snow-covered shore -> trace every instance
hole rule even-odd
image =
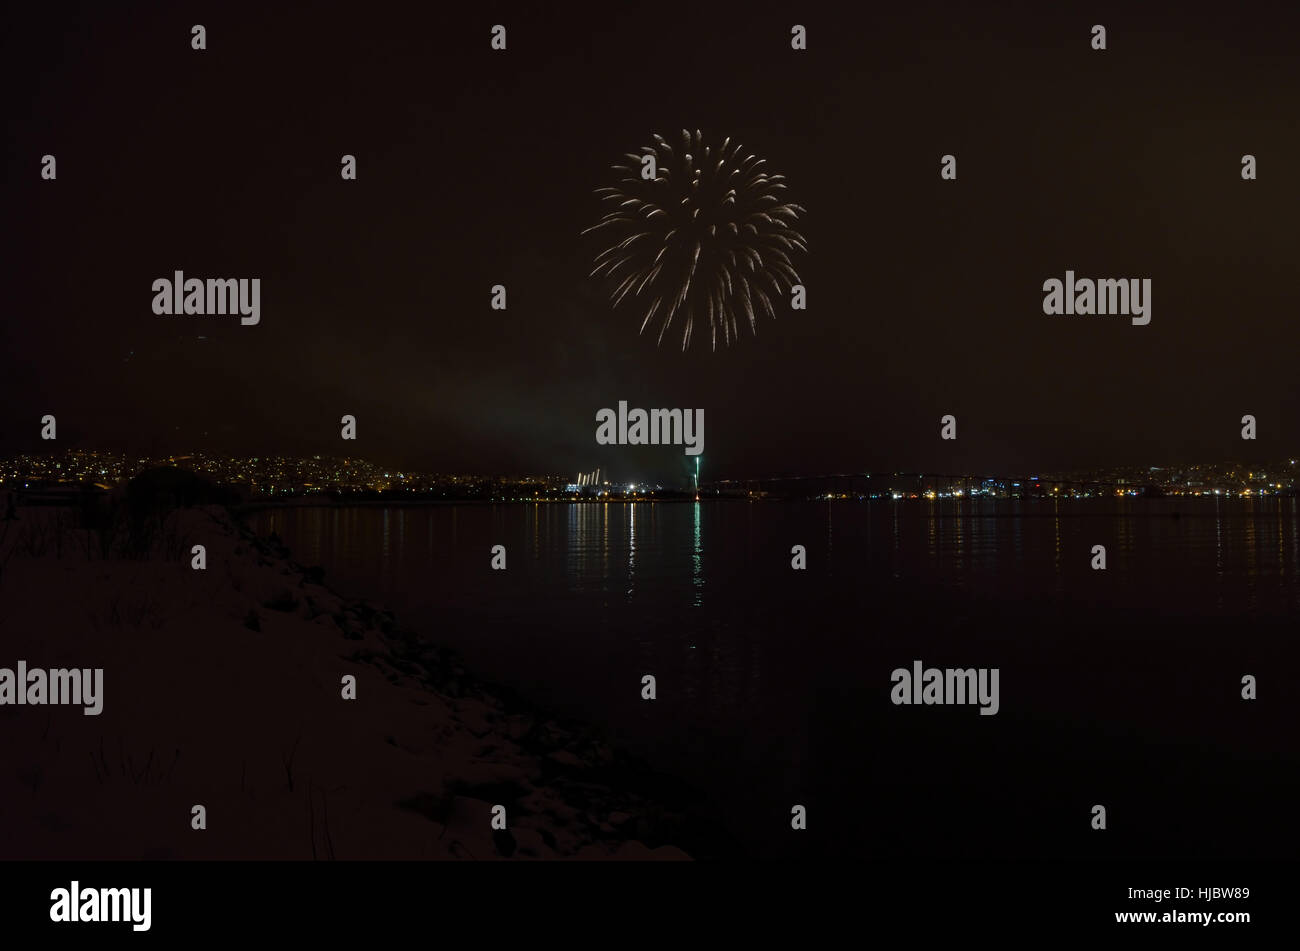
[[[103,712],[87,717],[80,706],[0,704],[0,859],[304,859],[687,858],[673,846],[647,847],[672,826],[665,809],[605,781],[622,767],[620,758],[590,733],[525,709],[472,677],[452,655],[403,630],[389,613],[337,596],[274,542],[255,538],[218,506],[174,510],[133,554],[124,558],[111,534],[78,528],[72,510],[22,508],[19,521],[0,522],[0,668],[103,668]],[[206,546],[206,569],[192,568],[192,545]],[[505,806],[506,831],[492,829],[493,806]],[[343,699],[344,675],[356,677],[356,700]],[[195,805],[206,810],[206,830],[191,828]]]

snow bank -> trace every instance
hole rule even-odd
[[[119,533],[74,528],[75,512],[22,508],[18,522],[0,522],[0,666],[104,668],[104,712],[89,717],[77,706],[0,706],[0,859],[303,859],[688,858],[673,846],[647,847],[668,829],[665,810],[607,782],[619,773],[617,756],[589,735],[508,703],[465,671],[454,656],[401,629],[391,614],[336,596],[274,542],[254,538],[218,507],[175,510],[124,557]],[[507,831],[491,829],[492,806],[506,806]],[[342,699],[343,675],[356,676],[357,700]],[[206,547],[206,570],[190,567],[195,543]],[[206,831],[191,828],[194,805],[206,807]]]

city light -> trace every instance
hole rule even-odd
[[[696,456],[687,481],[664,485],[641,479],[615,484],[602,467],[568,477],[444,474],[382,468],[363,460],[349,458],[272,456],[244,457],[199,452],[148,457],[91,450],[69,450],[46,454],[21,454],[0,460],[0,488],[43,492],[104,491],[121,485],[146,469],[176,466],[193,471],[219,485],[234,487],[244,497],[378,497],[400,493],[402,498],[458,500],[532,498],[542,501],[576,501],[586,497],[605,499],[703,498],[702,456]],[[1061,500],[1096,498],[1219,497],[1250,499],[1294,495],[1297,487],[1294,474],[1279,478],[1278,472],[1295,473],[1295,459],[1287,458],[1258,470],[1234,463],[1115,467],[1083,471],[1046,473],[1029,480],[973,474],[869,473],[823,476],[812,473],[769,479],[721,480],[710,485],[708,496],[752,498],[797,497],[829,500],[912,499],[1042,499]]]

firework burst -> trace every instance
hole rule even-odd
[[[719,329],[725,346],[737,338],[742,317],[756,334],[759,312],[775,318],[775,306],[800,280],[791,261],[791,253],[808,251],[797,224],[804,209],[785,200],[785,176],[767,173],[765,161],[726,139],[716,148],[704,144],[701,133],[683,130],[677,149],[659,135],[638,154],[627,153],[628,164],[614,165],[615,183],[596,190],[607,210],[599,222],[582,233],[596,232],[611,242],[596,258],[591,276],[603,275],[610,283],[614,308],[626,301],[637,306],[642,332],[657,320],[659,343],[675,320],[682,331],[682,350],[689,348],[696,320],[708,319],[713,350],[717,349]],[[647,157],[653,157],[654,175],[646,177]]]

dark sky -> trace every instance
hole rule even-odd
[[[1300,451],[1295,220],[1300,198],[1300,18],[1294,5],[1225,7],[1032,3],[982,12],[973,5],[756,3],[598,4],[244,5],[26,5],[5,15],[4,319],[0,324],[0,452],[40,449],[39,417],[57,415],[60,446],[357,454],[414,469],[556,472],[597,467],[629,479],[686,470],[681,449],[597,447],[594,413],[607,405],[705,408],[705,472],[713,477],[876,469],[1008,471],[1103,464],[1273,458]],[[798,262],[810,303],[716,353],[639,335],[631,311],[611,312],[604,285],[586,277],[600,242],[578,235],[602,213],[594,192],[620,155],[683,128],[738,138],[788,178],[812,254]],[[1152,323],[1043,315],[1041,282],[1070,268],[1080,276],[1153,279]],[[155,317],[150,284],[179,268],[194,277],[261,277],[262,322],[253,328],[226,317]],[[356,414],[361,438],[342,443],[338,418]],[[1259,417],[1257,444],[1238,438],[1243,413]],[[940,181],[939,156],[957,155],[958,181]],[[939,417],[958,416],[958,441],[939,440]],[[790,25],[808,26],[809,50],[790,50]],[[1258,156],[1259,181],[1240,180],[1240,156]],[[341,154],[358,156],[358,181],[340,180]],[[39,180],[42,154],[57,155],[58,181]],[[489,287],[507,285],[508,311],[490,310]],[[493,23],[507,25],[508,51],[488,48]],[[207,26],[208,50],[190,49],[191,24]],[[1090,49],[1091,24],[1107,26],[1108,50]]]

